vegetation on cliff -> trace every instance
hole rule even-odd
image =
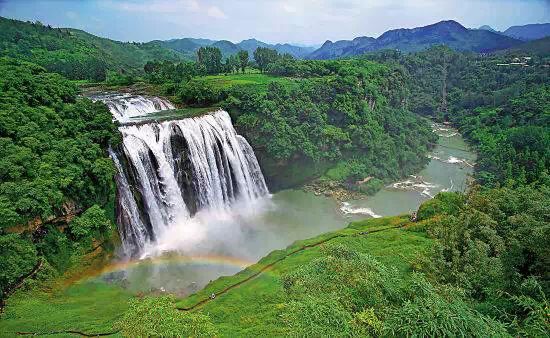
[[[0,291],[14,283],[23,274],[29,272],[36,263],[38,254],[48,258],[51,264],[61,269],[66,266],[69,253],[75,249],[72,242],[89,241],[90,237],[100,238],[113,229],[111,221],[114,186],[113,177],[115,170],[106,152],[109,144],[118,142],[118,135],[110,113],[105,106],[77,96],[77,88],[62,76],[48,72],[40,66],[7,58],[0,58],[0,151],[0,235],[9,246],[2,247],[3,276],[0,286]],[[66,231],[60,232],[54,225],[44,224],[60,216],[74,217],[80,211],[85,211],[81,218],[74,219]],[[8,237],[2,237],[9,232],[22,233]],[[110,211],[105,214],[104,207]],[[19,260],[26,260],[20,265]]]

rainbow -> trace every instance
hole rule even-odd
[[[175,254],[169,254],[156,257],[151,257],[142,259],[125,261],[116,261],[98,268],[90,269],[83,273],[78,280],[83,280],[96,277],[105,274],[118,271],[131,269],[143,264],[148,264],[152,265],[157,264],[180,264],[184,263],[189,264],[216,265],[228,265],[243,269],[255,263],[254,261],[249,261],[234,257],[217,255],[195,255],[191,256]]]

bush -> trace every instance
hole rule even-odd
[[[36,244],[38,252],[46,258],[53,268],[60,272],[65,271],[71,264],[71,257],[74,251],[73,245],[67,237],[65,233],[60,232],[55,226],[49,226],[46,230],[47,232],[40,242]]]
[[[438,294],[431,284],[420,275],[416,275],[411,289],[415,294],[412,300],[408,300],[401,306],[396,307],[389,311],[385,324],[385,334],[390,336],[417,337],[453,337],[457,336],[470,337],[509,337],[503,324],[485,316],[472,309],[456,295],[448,294],[444,297]]]

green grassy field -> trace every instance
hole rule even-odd
[[[396,267],[404,279],[412,270],[411,263],[417,256],[426,253],[431,243],[424,232],[412,231],[407,216],[397,216],[351,223],[347,228],[334,232],[326,233],[310,239],[295,242],[286,249],[274,251],[255,264],[232,276],[219,278],[197,293],[179,301],[174,305],[182,311],[199,312],[209,315],[221,336],[270,336],[283,334],[284,326],[278,319],[285,296],[282,285],[281,276],[321,256],[321,249],[328,244],[340,244],[358,252],[370,254],[384,264]],[[31,332],[41,334],[64,331],[75,331],[92,334],[113,332],[113,323],[119,319],[127,308],[127,301],[134,296],[120,286],[90,281],[83,281],[64,288],[55,288],[51,290],[19,291],[8,300],[0,324],[0,332],[7,336],[12,336],[19,332]],[[66,332],[57,334],[63,336],[72,335]],[[212,299],[211,294],[217,295]]]
[[[258,92],[265,92],[270,82],[277,82],[287,84],[292,84],[298,81],[290,78],[269,75],[257,72],[243,73],[223,75],[212,75],[199,78],[208,82],[218,89],[227,89],[233,86],[239,85],[254,86]]]

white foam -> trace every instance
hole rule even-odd
[[[382,217],[382,216],[375,213],[372,209],[365,207],[358,207],[356,208],[352,206],[349,202],[343,202],[341,207],[340,210],[341,210],[343,214],[350,215],[368,215],[374,218],[378,218]]]
[[[412,191],[416,191],[433,199],[434,193],[433,195],[432,190],[439,187],[440,185],[424,181],[420,176],[410,175],[411,179],[406,180],[393,183],[387,188],[391,188],[401,190]]]

